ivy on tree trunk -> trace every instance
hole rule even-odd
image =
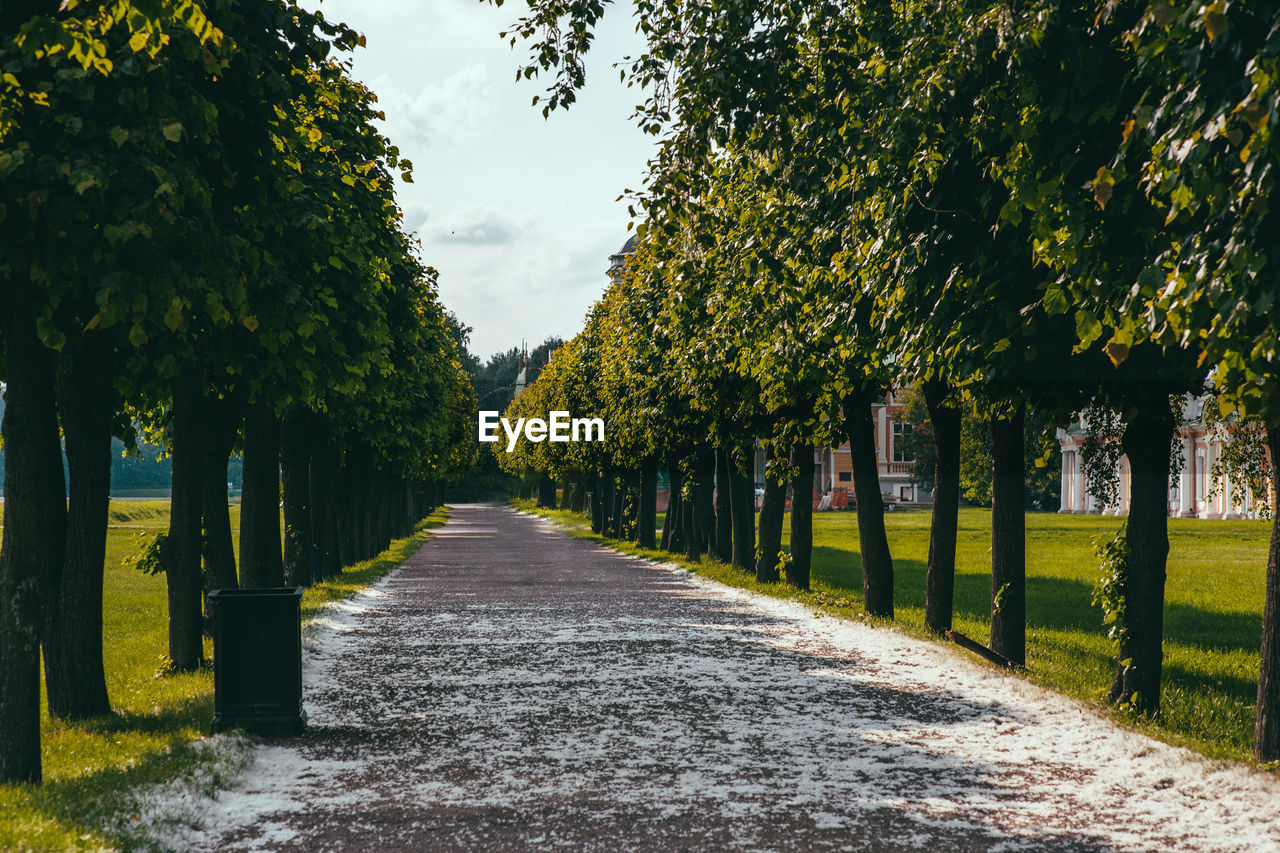
[[[1109,694],[1113,702],[1130,706],[1139,713],[1150,714],[1159,710],[1161,686],[1164,591],[1168,550],[1167,524],[1170,465],[1170,444],[1176,427],[1167,399],[1161,392],[1139,396],[1132,406],[1121,440],[1130,465],[1130,502],[1127,526],[1127,573],[1124,585],[1126,630],[1120,643],[1118,667]]]

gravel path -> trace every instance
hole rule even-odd
[[[254,747],[254,761],[235,787],[208,803],[201,824],[182,844],[217,850],[655,849],[1080,850],[1280,850],[1280,782],[1257,771],[1212,762],[1116,728],[1079,705],[935,646],[696,578],[681,570],[633,559],[561,534],[540,519],[489,505],[459,505],[449,523],[395,573],[342,609],[313,638],[304,669],[311,727],[305,737]]]

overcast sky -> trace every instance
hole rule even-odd
[[[605,289],[608,258],[628,239],[626,202],[614,201],[626,189],[639,189],[654,142],[628,119],[641,94],[622,85],[611,64],[639,51],[629,4],[609,8],[588,65],[588,86],[571,109],[545,119],[530,101],[546,87],[537,79],[515,83],[516,69],[528,54],[497,37],[526,7],[518,0],[499,8],[471,0],[303,0],[332,20],[341,20],[367,36],[367,48],[355,52],[354,75],[375,91],[387,116],[384,132],[414,164],[414,184],[396,183],[407,226],[421,236],[424,260],[439,270],[442,301],[473,328],[471,349],[483,358],[528,339],[534,345],[552,333],[568,339],[580,329],[585,312]]]

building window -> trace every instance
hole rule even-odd
[[[851,472],[846,471],[838,472],[838,480],[841,482],[847,482],[851,481]]]
[[[914,458],[910,453],[909,443],[914,429],[914,424],[894,421],[893,426],[893,453],[892,462],[912,462]]]
[[[913,492],[913,487],[909,486],[900,487],[899,498],[901,502],[913,502],[914,497]]]

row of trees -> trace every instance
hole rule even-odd
[[[784,459],[803,483],[810,447],[843,433],[851,447],[867,611],[891,617],[893,574],[876,475],[870,408],[892,386],[918,385],[929,413],[937,461],[925,617],[939,631],[950,627],[963,409],[973,406],[990,422],[992,515],[992,648],[1015,663],[1024,661],[1026,409],[1058,421],[1089,407],[1117,413],[1132,483],[1123,587],[1125,617],[1111,699],[1145,714],[1159,710],[1171,447],[1179,425],[1173,399],[1212,387],[1223,409],[1263,419],[1273,460],[1280,451],[1276,254],[1280,228],[1268,203],[1278,154],[1280,21],[1270,7],[1224,2],[862,2],[641,3],[637,21],[648,47],[623,70],[650,94],[636,117],[662,140],[642,202],[647,224],[630,268],[543,374],[551,389],[513,406],[545,410],[545,404],[608,416],[610,448],[544,444],[521,449],[531,467],[637,477],[668,463],[683,504],[679,522],[696,550],[715,542],[708,484],[718,464],[731,482],[748,474],[742,449],[750,436],[763,438],[771,458],[755,569],[769,578]],[[591,0],[536,2],[513,30],[536,42],[528,74],[552,73],[545,110],[568,105],[584,81],[582,60],[603,7]],[[1256,741],[1260,760],[1280,759],[1280,526],[1269,556]],[[807,558],[802,544],[790,567],[803,585]],[[792,527],[807,541],[803,500]]]
[[[375,553],[410,528],[439,498],[438,481],[470,463],[474,393],[463,363],[459,328],[436,298],[435,272],[419,260],[393,196],[394,179],[411,180],[410,165],[372,125],[379,116],[373,94],[351,78],[344,54],[364,42],[355,32],[285,0],[216,0],[206,4],[6,4],[0,15],[0,55],[7,85],[0,151],[0,216],[4,222],[2,372],[6,386],[4,535],[0,556],[0,781],[40,780],[39,665],[42,650],[49,710],[56,718],[77,719],[110,712],[102,661],[102,593],[112,435],[165,444],[172,458],[171,521],[160,555],[169,593],[169,666],[178,671],[202,665],[202,594],[213,588],[303,585]],[[226,491],[228,458],[236,450],[244,455],[239,560],[233,550]],[[286,536],[279,536],[282,473]],[[69,496],[64,487],[63,441],[69,470]]]

